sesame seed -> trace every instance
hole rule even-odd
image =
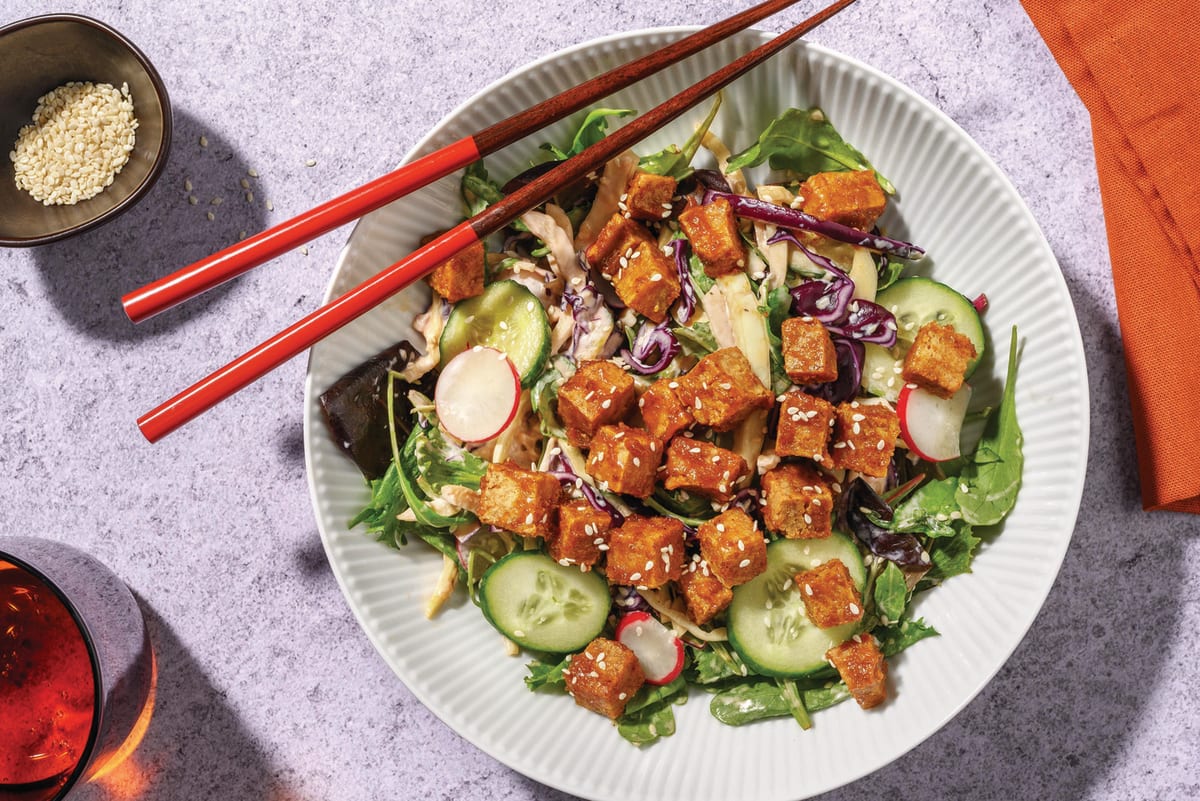
[[[524,521],[525,524],[532,524],[533,520],[534,520],[534,516],[532,512],[527,514],[527,515]]]
[[[739,562],[739,567],[744,568],[748,567],[751,563],[751,561],[748,557]]]
[[[856,615],[860,613],[860,608],[854,603],[850,603],[849,608],[850,613]]]
[[[637,581],[642,578],[642,574],[639,572],[635,572],[629,576],[630,581]]]
[[[805,595],[809,596],[813,596],[813,591],[810,585],[806,583],[804,586]]]

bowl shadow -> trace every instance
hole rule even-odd
[[[1181,540],[1170,537],[1112,537],[1114,533],[1147,528],[1134,477],[1137,467],[1120,335],[1103,300],[1072,285],[1073,300],[1085,338],[1085,354],[1092,387],[1090,446],[1083,498],[1074,534],[1058,578],[1032,627],[1003,669],[961,713],[914,750],[870,776],[819,797],[825,801],[848,801],[883,797],[1001,799],[1013,797],[1075,799],[1089,798],[1139,728],[1143,708],[1165,670],[1180,621],[1180,606],[1172,594],[1184,578]],[[1121,621],[1137,621],[1136,634],[1123,629]],[[1111,614],[1114,603],[1121,607],[1118,617]]]
[[[140,340],[170,331],[218,304],[232,286],[228,283],[184,304],[137,325],[129,321],[120,304],[120,296],[224,248],[265,228],[268,213],[260,201],[248,201],[246,194],[255,190],[256,180],[248,177],[248,166],[231,145],[218,137],[208,136],[201,148],[202,122],[176,108],[174,115],[174,144],[160,179],[148,195],[116,221],[65,240],[37,247],[35,259],[51,300],[65,321],[89,337],[116,342]],[[249,191],[242,186],[243,179],[250,185]]]

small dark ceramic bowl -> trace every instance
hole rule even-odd
[[[152,187],[165,164],[173,130],[169,97],[160,77],[145,55],[120,33],[94,19],[70,14],[54,14],[25,19],[0,28],[0,246],[33,246],[64,238],[111,220],[133,206]],[[10,155],[21,128],[31,122],[38,98],[68,81],[107,83],[119,88],[127,82],[138,122],[134,151],[112,184],[95,196],[72,205],[44,205],[16,185]]]

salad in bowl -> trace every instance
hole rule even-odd
[[[786,716],[808,729],[812,713],[850,700],[865,710],[888,704],[888,660],[937,631],[909,609],[914,599],[969,570],[981,527],[996,525],[1011,511],[1021,484],[1024,444],[1015,409],[1017,331],[1012,329],[1003,393],[991,409],[972,402],[972,379],[991,343],[981,320],[988,301],[906,268],[926,254],[878,226],[897,190],[817,107],[787,109],[735,153],[712,128],[721,99],[687,141],[650,154],[625,153],[488,242],[464,251],[429,275],[430,305],[414,323],[424,342],[400,341],[325,388],[319,400],[332,439],[361,470],[371,497],[347,524],[396,549],[431,546],[442,553],[443,569],[425,604],[431,618],[456,594],[467,598],[498,633],[495,646],[527,657],[529,689],[572,697],[577,705],[614,721],[621,737],[643,746],[675,732],[674,706],[701,693],[717,721],[734,726]],[[601,137],[628,109],[595,109],[568,142],[545,144],[546,158],[501,182],[480,162],[461,177],[462,214],[469,216]]]

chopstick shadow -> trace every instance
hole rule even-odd
[[[207,131],[202,122],[177,108],[174,113],[174,139],[166,168],[149,194],[122,216],[84,234],[37,248],[35,259],[57,310],[70,325],[89,336],[110,341],[126,341],[154,337],[206,312],[223,297],[232,285],[227,284],[136,326],[121,309],[120,296],[238,241],[241,237],[262,231],[268,215],[259,196],[250,203],[241,182],[245,179],[257,196],[256,180],[248,177],[248,166],[229,143]],[[201,136],[206,136],[207,147],[200,147]]]
[[[138,596],[155,651],[158,672],[155,705],[146,735],[131,756],[107,775],[77,789],[79,801],[108,801],[137,798],[141,801],[174,801],[184,798],[264,799],[268,801],[299,801],[299,795],[280,780],[278,770],[226,702],[221,691],[210,682],[203,669],[154,608]]]
[[[1180,606],[1176,591],[1184,579],[1182,538],[1170,535],[1191,531],[1185,515],[1144,515],[1134,480],[1137,468],[1120,336],[1106,307],[1110,302],[1072,286],[1072,293],[1082,332],[1091,386],[1090,454],[1082,503],[1074,535],[1061,571],[1036,621],[1005,667],[958,716],[913,751],[871,776],[820,797],[824,801],[854,801],[884,797],[988,799],[1025,798],[1084,799],[1107,780],[1107,771],[1138,732],[1146,700],[1164,678],[1172,643],[1179,640]]]

